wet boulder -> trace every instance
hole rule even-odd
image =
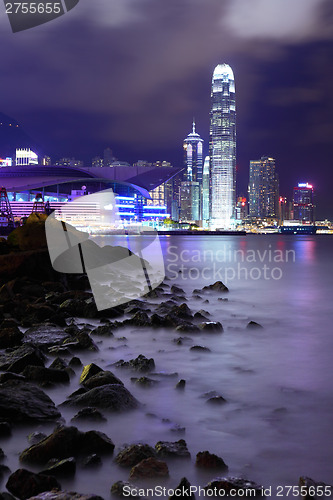
[[[88,389],[94,389],[92,388],[98,387],[109,384],[116,384],[123,385],[123,382],[110,371],[101,371],[84,382],[83,381],[83,386]]]
[[[146,358],[144,355],[140,354],[137,358],[127,361],[121,360],[116,363],[117,368],[118,367],[125,368],[131,368],[139,372],[148,372],[154,369],[155,367],[155,363],[153,358]]]
[[[166,462],[157,459],[153,457],[145,459],[140,462],[131,469],[130,476],[131,479],[150,478],[161,477],[165,477],[169,475],[169,471]]]
[[[112,411],[121,411],[133,409],[138,407],[138,402],[124,386],[120,384],[108,384],[88,390],[84,393],[70,396],[69,399],[62,404],[70,406],[75,406],[88,407],[88,406],[105,409]]]
[[[226,477],[218,477],[209,482],[205,487],[206,492],[214,491],[215,487],[218,490],[222,490],[225,492],[225,496],[230,496],[230,492],[232,491],[233,497],[235,492],[239,491],[242,497],[258,496],[262,496],[262,492],[263,490],[262,486],[252,481],[246,479],[235,477]]]
[[[224,292],[222,293],[230,291],[229,290],[228,287],[221,282],[223,281],[216,281],[215,283],[210,285],[204,286],[202,290],[205,291]]]
[[[16,373],[21,373],[27,365],[44,366],[45,357],[40,350],[32,345],[28,344],[24,344],[18,348],[0,355],[0,370],[13,372]]]
[[[94,494],[82,494],[71,491],[70,492],[66,491],[52,491],[50,492],[46,492],[42,493],[37,496],[32,497],[28,500],[103,500],[103,498]]]
[[[111,329],[111,325],[109,324],[103,324],[105,325],[101,325],[95,328],[91,331],[91,335],[101,336],[106,337],[113,337],[113,333]]]
[[[51,459],[56,458],[59,460],[77,456],[82,454],[101,453],[113,453],[114,445],[111,439],[101,432],[95,431],[81,432],[75,427],[65,427],[63,426],[56,429],[55,431],[40,442],[24,450],[20,455],[20,461],[39,464],[45,464]]]
[[[10,475],[6,485],[7,488],[10,492],[21,500],[29,499],[33,496],[46,491],[49,491],[55,488],[60,489],[60,485],[54,476],[34,473],[25,469],[19,469]]]
[[[191,456],[187,446],[185,439],[181,439],[175,442],[160,441],[156,443],[155,447],[158,457],[166,458],[167,457],[177,457],[190,458]]]
[[[27,365],[21,374],[29,381],[34,382],[44,385],[59,383],[69,383],[70,379],[68,372],[63,370],[58,369],[42,367]]]
[[[223,459],[220,457],[207,451],[202,451],[204,452],[198,452],[196,456],[196,461],[195,465],[198,467],[203,468],[214,469],[227,470],[228,468]]]
[[[91,407],[81,409],[71,420],[73,421],[78,420],[102,421],[106,421],[107,420],[100,411],[95,408]]]
[[[211,350],[207,347],[199,345],[195,345],[190,348],[191,351],[200,352],[211,352]]]
[[[82,372],[80,376],[80,384],[82,384],[88,380],[88,379],[97,374],[103,371],[99,366],[94,363],[90,363],[89,365],[85,365],[82,370]]]
[[[64,341],[69,336],[67,332],[62,328],[45,324],[44,325],[36,326],[29,328],[25,333],[24,337],[24,341],[40,347],[49,347],[57,345],[61,345]]]
[[[247,325],[246,329],[261,329],[264,327],[258,323],[254,321],[250,321]]]
[[[135,384],[140,386],[146,388],[152,387],[158,384],[159,382],[153,379],[143,376],[144,377],[136,378],[138,377],[133,377],[131,378],[131,382],[135,383]]]
[[[156,456],[156,452],[152,447],[147,444],[134,444],[125,448],[119,452],[115,460],[118,464],[124,467],[132,467],[136,465],[145,459]]]
[[[317,482],[310,478],[306,476],[301,476],[299,479],[299,487],[302,488],[302,497],[308,500],[313,499],[318,500],[318,499],[326,496],[325,492],[330,492],[327,496],[332,497],[332,491],[333,486],[326,484],[322,482]],[[324,492],[324,495],[320,494]]]
[[[205,332],[212,333],[223,332],[223,327],[221,323],[217,321],[218,322],[212,321],[205,321],[207,322],[203,322],[198,325],[201,330]]]
[[[121,498],[138,499],[143,498],[137,494],[133,495],[131,493],[131,491],[136,492],[138,488],[134,485],[126,481],[118,481],[111,485],[111,492],[112,496],[113,496]]]
[[[18,346],[22,343],[22,340],[24,336],[17,326],[5,327],[4,329],[1,325],[0,328],[0,349],[7,348]]]
[[[0,419],[15,422],[48,421],[58,419],[61,415],[51,399],[40,389],[33,384],[16,380],[9,380],[0,386]]]
[[[43,471],[39,474],[52,475],[58,477],[67,477],[74,476],[76,472],[76,462],[74,457],[70,457],[62,460],[55,459],[52,464],[48,463],[48,467]]]
[[[195,496],[193,492],[191,492],[191,485],[189,481],[188,481],[186,477],[183,477],[180,481],[180,482],[176,488],[174,488],[174,494],[170,496],[169,495],[169,500],[186,499],[184,498],[195,500]]]

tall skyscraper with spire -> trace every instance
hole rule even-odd
[[[230,66],[226,64],[220,64],[215,67],[212,80],[211,99],[210,128],[210,178],[211,182],[210,205],[210,224],[212,228],[232,228],[235,218],[236,192],[236,115],[235,92],[235,85],[233,72]]]
[[[180,219],[183,221],[198,221],[202,219],[202,190],[203,168],[203,140],[196,131],[195,121],[193,118],[192,131],[186,138],[183,143],[184,153],[184,161],[185,169],[182,181],[180,187]]]

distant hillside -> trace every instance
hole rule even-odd
[[[40,148],[38,146],[24,131],[18,123],[17,121],[4,114],[0,112],[0,159],[9,156],[14,156],[16,148],[23,147],[29,147],[34,150],[37,154],[41,154]]]

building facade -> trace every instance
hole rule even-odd
[[[314,198],[313,185],[306,183],[299,183],[297,187],[294,188],[293,193],[293,216],[294,220],[300,220],[298,221],[313,223],[315,220],[315,211]]]
[[[235,217],[236,193],[236,114],[235,91],[235,84],[233,72],[230,66],[226,64],[221,64],[215,67],[212,80],[211,99],[210,128],[210,180],[211,184],[210,189],[210,224],[212,228],[233,228]]]
[[[184,163],[185,169],[183,172],[183,178],[180,183],[179,189],[180,213],[180,219],[183,221],[198,221],[202,219],[202,191],[203,169],[203,140],[195,129],[195,121],[193,121],[192,127],[192,131],[186,138],[183,143],[184,155]]]
[[[249,215],[252,217],[265,218],[278,217],[279,213],[279,182],[276,170],[275,159],[267,156],[264,156],[259,160],[250,161],[249,188]]]

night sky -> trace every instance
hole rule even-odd
[[[196,117],[197,129],[205,141],[206,155],[208,151],[211,74],[217,64],[225,62],[233,68],[236,83],[238,192],[245,194],[248,180],[249,161],[266,154],[275,157],[281,185],[280,192],[290,198],[293,185],[300,181],[313,183],[317,194],[317,217],[333,217],[332,189],[333,177],[333,0],[80,0],[79,4],[64,16],[37,28],[13,34],[6,16],[4,6],[0,4],[0,111],[16,119],[30,136],[54,159],[70,155],[88,162],[94,155],[101,155],[105,147],[110,146],[119,159],[126,161],[166,159],[179,168],[183,160],[182,141],[191,130],[192,116]]]

